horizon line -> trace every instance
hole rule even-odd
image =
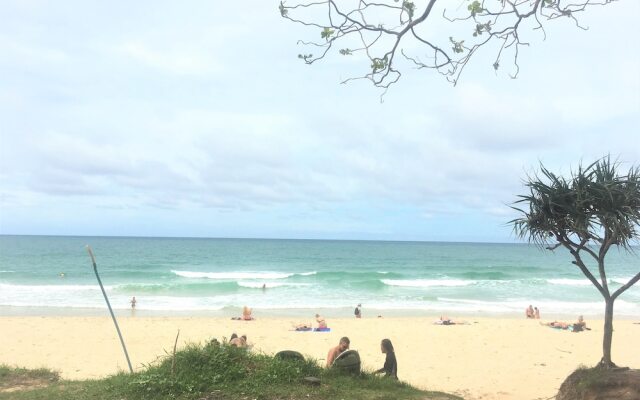
[[[350,239],[328,238],[297,238],[275,237],[223,237],[201,236],[156,236],[134,235],[88,235],[66,234],[22,234],[0,233],[0,237],[5,236],[34,237],[57,237],[80,238],[86,237],[89,238],[123,238],[156,239],[200,239],[223,240],[280,240],[303,241],[323,241],[366,242],[389,242],[412,243],[439,243],[462,244],[532,244],[527,242],[493,242],[471,241],[424,240],[380,239]]]

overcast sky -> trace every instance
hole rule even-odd
[[[583,159],[586,163],[609,153],[623,162],[625,168],[640,161],[640,86],[639,1],[627,0],[594,9],[580,18],[589,31],[578,30],[569,20],[555,21],[547,30],[546,42],[540,32],[530,32],[531,47],[521,49],[519,79],[510,80],[508,61],[497,75],[491,67],[493,52],[474,59],[455,88],[435,72],[408,70],[380,103],[380,92],[364,80],[341,86],[340,80],[362,73],[363,58],[334,56],[319,64],[305,65],[298,59],[297,39],[319,39],[319,33],[280,18],[277,0],[174,2],[150,1],[122,2],[73,1],[55,2],[21,0],[3,1],[0,17],[0,234],[21,234],[297,238],[515,242],[507,222],[515,216],[508,207],[524,189],[521,181],[542,162],[552,170],[567,173]],[[448,33],[444,21],[436,29]]]

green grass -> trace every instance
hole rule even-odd
[[[347,376],[320,368],[314,360],[298,361],[281,360],[270,356],[248,352],[244,349],[223,345],[211,344],[203,346],[191,345],[176,353],[175,360],[169,356],[147,367],[144,371],[132,374],[121,373],[101,380],[85,381],[57,381],[57,374],[44,370],[35,371],[0,367],[0,386],[7,376],[24,377],[34,374],[48,380],[48,387],[8,392],[0,392],[0,400],[10,399],[23,400],[98,400],[136,400],[167,399],[190,400],[341,400],[458,400],[462,398],[444,393],[422,391],[400,382],[366,373],[356,376]],[[321,379],[321,386],[309,386],[303,382],[303,377],[313,376]]]
[[[17,389],[25,387],[30,387],[47,386],[59,380],[59,375],[56,373],[46,369],[38,369],[30,370],[22,368],[13,368],[3,364],[0,364],[0,393],[12,389]]]

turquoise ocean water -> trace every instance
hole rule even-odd
[[[526,306],[532,304],[540,308],[543,316],[580,314],[599,316],[603,314],[604,304],[599,293],[572,263],[570,255],[564,250],[548,251],[524,244],[296,240],[79,237],[32,236],[0,236],[0,314],[74,312],[93,312],[101,315],[106,307],[84,246],[91,245],[97,257],[98,269],[114,309],[127,310],[132,296],[138,299],[138,312],[156,315],[190,314],[233,315],[245,304],[254,308],[256,315],[307,315],[317,311],[336,316],[352,315],[355,304],[363,303],[363,316],[423,314],[474,315],[522,315]],[[610,286],[615,289],[640,270],[640,254],[627,254],[612,250],[607,259]],[[615,316],[640,317],[640,285],[635,285],[616,301]]]

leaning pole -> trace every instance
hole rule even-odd
[[[97,267],[94,255],[90,246],[86,244],[86,248],[91,258],[92,263],[94,271],[100,287],[116,329],[127,361],[130,372],[133,373],[132,367],[126,347],[122,336],[116,319],[105,291],[97,270]]]

